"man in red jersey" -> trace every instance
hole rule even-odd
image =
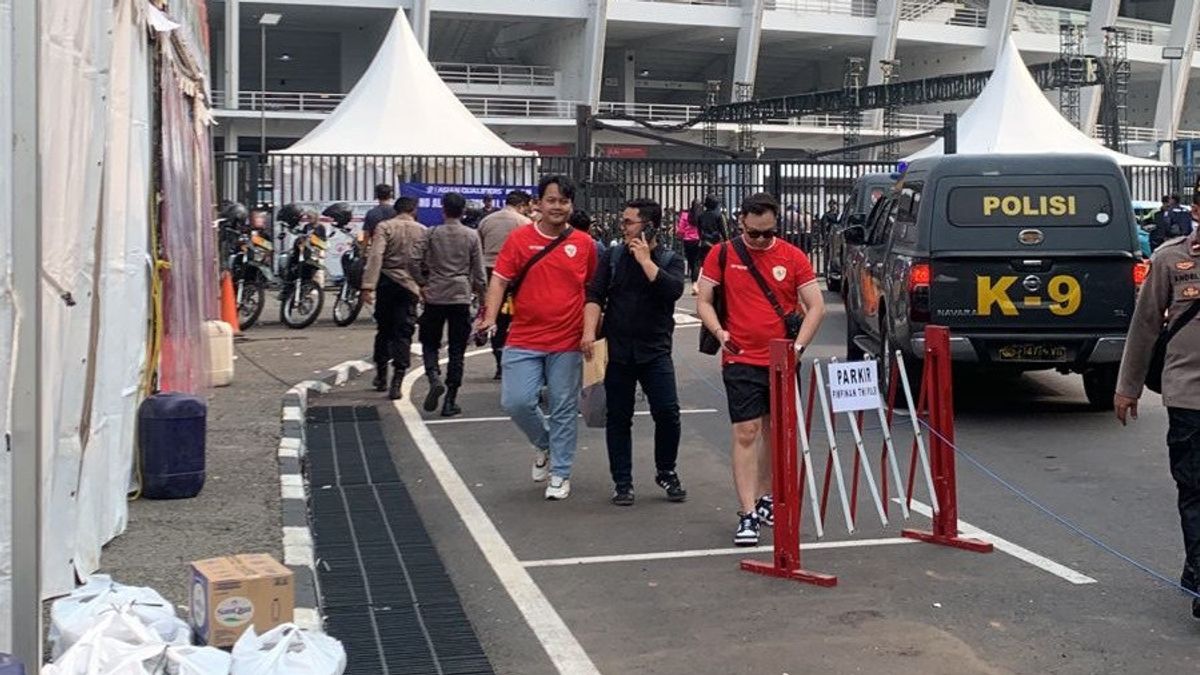
[[[792,336],[799,353],[813,340],[825,313],[823,299],[808,258],[802,251],[778,237],[779,203],[768,193],[756,193],[743,202],[739,219],[743,234],[712,249],[703,263],[699,285],[698,313],[705,326],[720,340],[722,347],[722,371],[733,430],[732,467],[740,509],[734,543],[742,547],[758,544],[760,522],[773,526],[769,412],[769,341]],[[713,301],[716,287],[723,291],[727,316],[718,316]]]
[[[574,207],[575,185],[569,177],[552,174],[541,179],[538,188],[542,220],[513,230],[498,254],[487,296],[486,312],[475,328],[489,331],[507,297],[512,296],[512,321],[502,359],[501,405],[536,448],[531,478],[536,482],[550,481],[545,493],[546,500],[566,500],[570,491],[570,477],[576,449],[578,401],[582,372],[581,344],[583,332],[585,288],[597,265],[596,245],[590,236],[567,225]],[[549,416],[539,408],[539,394],[544,381],[548,389]]]

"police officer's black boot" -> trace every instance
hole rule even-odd
[[[502,355],[499,353],[494,353],[496,364],[496,369],[493,378],[494,381],[498,381],[502,380],[502,367],[501,363]]]
[[[456,396],[459,388],[455,386],[450,386],[446,393],[441,412],[441,417],[454,417],[462,414],[462,410],[456,403]]]
[[[387,391],[388,387],[387,373],[388,369],[388,364],[377,364],[376,368],[376,372],[372,382],[373,387],[375,391],[380,392]]]
[[[395,369],[388,390],[388,398],[392,400],[398,400],[402,398],[402,392],[401,388],[405,373],[403,370]]]

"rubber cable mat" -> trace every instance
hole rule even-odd
[[[374,407],[310,407],[306,421],[307,467],[311,489],[310,514],[327,632],[342,641],[347,651],[349,675],[389,675],[425,673],[469,675],[494,673],[461,605],[461,601],[393,463],[378,413]]]

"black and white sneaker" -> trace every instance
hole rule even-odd
[[[668,501],[675,502],[682,502],[686,500],[688,495],[687,490],[682,487],[678,474],[672,470],[668,472],[658,472],[655,482],[658,486],[665,490]]]
[[[759,531],[760,527],[758,519],[754,514],[749,514],[739,513],[739,524],[735,532],[733,539],[735,546],[757,546],[759,542]]]
[[[611,501],[614,505],[621,506],[633,506],[635,499],[633,489],[631,485],[616,485]]]
[[[771,495],[764,495],[756,502],[755,509],[755,514],[761,523],[769,527],[774,527],[773,500]]]

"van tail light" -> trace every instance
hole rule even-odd
[[[1150,270],[1150,261],[1137,261],[1132,268],[1132,274],[1135,288],[1140,289],[1147,278]]]
[[[911,321],[926,323],[930,322],[930,287],[932,280],[932,270],[930,264],[926,262],[915,262],[909,267],[908,274],[909,315]]]

